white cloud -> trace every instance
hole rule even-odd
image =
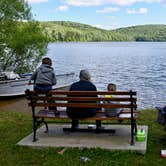
[[[164,2],[165,4],[166,0],[65,0],[65,1],[68,5],[77,6],[95,6],[108,4],[121,5],[129,5],[140,2],[152,3],[153,2],[162,3]]]
[[[32,3],[37,3],[48,2],[48,0],[26,0],[27,2]]]
[[[68,6],[64,5],[63,6],[59,6],[57,9],[57,10],[62,11],[66,11],[70,8]]]
[[[108,17],[112,20],[116,18],[115,16],[110,16]]]
[[[166,0],[158,0],[160,4],[161,3],[166,4]]]
[[[92,6],[101,5],[101,1],[104,1],[102,0],[66,0],[66,2],[68,5],[77,6]]]
[[[119,11],[119,8],[115,7],[107,7],[102,10],[98,10],[95,12],[100,13],[106,13],[115,12]]]
[[[103,29],[108,30],[115,29],[119,27],[118,24],[119,23],[113,22],[115,23],[111,23],[111,25],[103,25],[99,24],[93,25],[92,26]]]
[[[148,9],[146,8],[140,8],[139,11],[140,14],[146,14],[148,11]]]
[[[125,11],[129,14],[146,14],[148,12],[147,8],[141,8],[137,10],[133,9],[128,9]]]

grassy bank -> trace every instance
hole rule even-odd
[[[127,151],[123,152],[112,152],[98,148],[94,149],[85,149],[71,148],[67,148],[63,154],[58,153],[64,148],[54,148],[34,149],[27,147],[20,146],[16,145],[17,142],[32,131],[32,127],[31,116],[16,112],[0,112],[0,166],[24,166],[26,165],[31,166],[31,165],[36,166],[40,165],[49,166],[79,166],[83,165],[94,166],[127,166],[136,166],[143,165],[159,166],[166,166],[166,159],[160,158],[160,149],[166,149],[166,140],[165,142],[164,137],[166,138],[165,133],[162,126],[158,125],[156,121],[157,111],[153,110],[143,110],[139,120],[139,124],[148,125],[149,128],[147,153],[144,155],[134,152]],[[87,156],[91,161],[84,163],[80,161],[80,156]]]

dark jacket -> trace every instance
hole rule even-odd
[[[97,91],[97,88],[96,87],[92,82],[88,81],[80,80],[80,81],[73,83],[70,88],[70,91]]]
[[[68,116],[72,119],[77,118],[83,118],[92,117],[96,114],[96,110],[98,109],[95,108],[68,108],[67,111]],[[71,85],[70,90],[71,91],[97,91],[96,86],[92,83],[90,81],[86,81],[83,80],[76,82]],[[93,96],[91,97],[95,97],[97,96]]]

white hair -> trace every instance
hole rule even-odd
[[[81,81],[82,80],[90,81],[91,77],[89,71],[87,70],[81,70],[80,73],[79,77]]]

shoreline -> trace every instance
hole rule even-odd
[[[28,114],[32,112],[31,111],[29,107],[28,109],[28,101],[27,101],[25,96],[18,96],[20,97],[15,97],[7,99],[2,99],[0,102],[0,111],[14,111],[26,113]]]
[[[21,96],[13,96],[8,98],[6,97],[4,98],[0,98],[0,112],[5,111],[13,111],[22,112],[28,114],[32,114],[31,109],[28,105],[28,100],[27,100],[25,95]],[[69,90],[69,85],[65,85],[61,87],[58,87],[57,90]]]

